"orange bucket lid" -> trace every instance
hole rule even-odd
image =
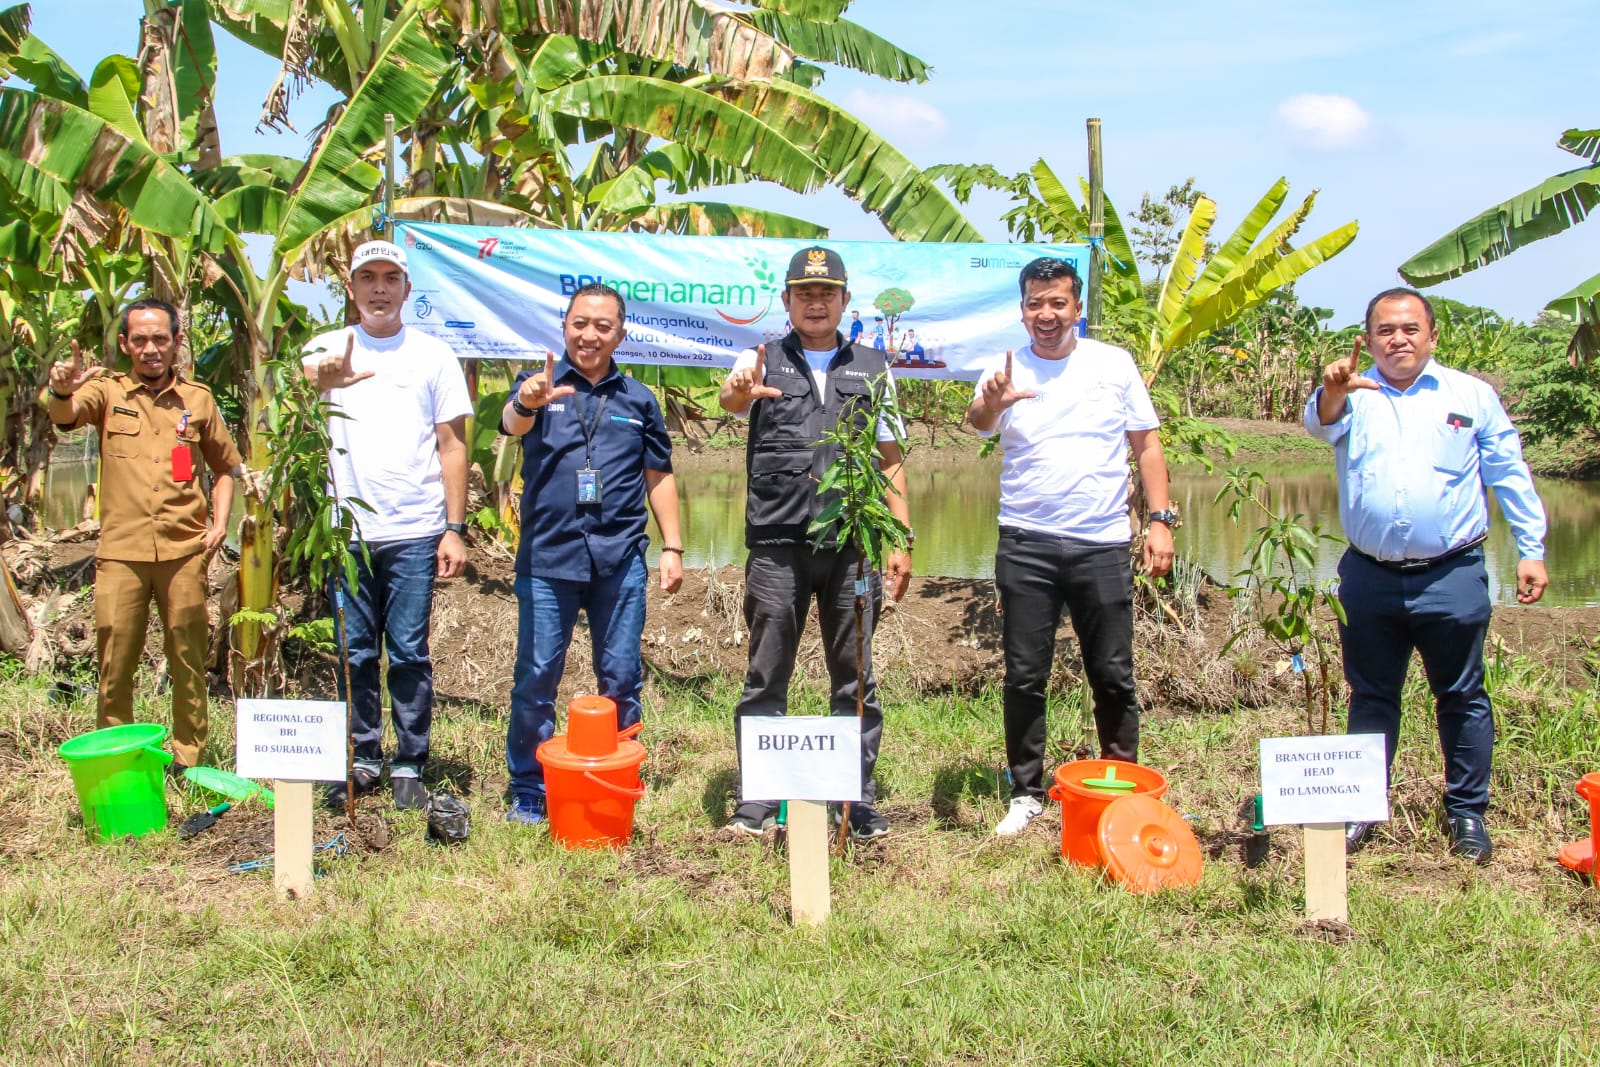
[[[1178,813],[1157,799],[1146,795],[1131,795],[1113,800],[1104,810],[1098,824],[1099,851],[1108,873],[1131,891],[1139,893],[1153,892],[1165,888],[1199,884],[1202,870],[1202,850],[1191,829]]]
[[[567,733],[553,737],[538,746],[535,757],[545,766],[568,770],[601,772],[635,767],[642,764],[646,756],[646,749],[641,743],[631,740],[618,740],[612,753],[602,756],[592,756],[571,750]]]

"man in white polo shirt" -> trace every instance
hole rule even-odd
[[[396,808],[423,808],[428,798],[420,777],[428,755],[433,699],[431,660],[428,647],[434,579],[458,577],[465,565],[464,527],[468,463],[464,424],[472,408],[461,365],[445,342],[402,325],[401,312],[410,290],[405,252],[393,243],[371,240],[352,254],[350,293],[360,315],[360,324],[321,335],[309,345],[303,365],[338,413],[328,424],[333,447],[329,460],[333,489],[352,506],[364,555],[358,551],[358,586],[347,590],[342,574],[333,578],[334,592],[344,591],[356,790],[363,793],[377,786],[383,762],[379,667],[380,652],[388,654],[387,684],[396,743],[390,774]],[[346,789],[343,782],[329,790],[328,803],[342,807]]]
[[[1009,810],[995,830],[1001,837],[1017,834],[1043,810],[1047,691],[1062,610],[1067,610],[1079,642],[1103,756],[1136,762],[1140,711],[1134,687],[1132,655],[1133,617],[1126,456],[1131,445],[1150,512],[1143,552],[1143,567],[1154,577],[1168,573],[1173,556],[1167,470],[1159,438],[1159,421],[1134,361],[1127,351],[1076,335],[1083,285],[1071,263],[1042,257],[1024,266],[1020,278],[1022,320],[1032,344],[996,360],[979,380],[967,418],[984,437],[999,432],[1003,453],[996,578],[1001,604],[1006,675],[1003,692],[1004,725],[1012,788]]]

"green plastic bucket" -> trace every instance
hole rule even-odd
[[[96,730],[68,740],[59,747],[59,755],[68,762],[86,828],[104,841],[123,836],[139,836],[164,829],[169,821],[165,802],[164,769],[173,758],[159,747],[166,738],[169,729],[161,724],[136,723]]]

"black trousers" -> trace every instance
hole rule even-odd
[[[1002,609],[1005,664],[1003,715],[1013,796],[1045,796],[1043,770],[1046,742],[1046,696],[1054,655],[1055,637],[1065,605],[1080,645],[1084,667],[1093,696],[1093,708],[1102,756],[1136,762],[1140,711],[1134,687],[1132,652],[1133,621],[1131,568],[1128,544],[1098,544],[1002,526],[996,560],[996,581]]]
[[[815,552],[805,545],[788,546],[758,546],[749,550],[743,611],[749,632],[749,663],[735,723],[745,715],[782,715],[787,713],[788,690],[810,602],[817,601],[823,651],[831,687],[831,714],[856,715],[857,663],[854,607],[857,553],[851,549]],[[863,798],[869,803],[875,799],[873,773],[882,734],[882,713],[871,668],[871,637],[883,601],[880,576],[868,566],[864,572],[871,586],[863,615],[862,665],[865,684],[861,742]]]

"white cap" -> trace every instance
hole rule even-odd
[[[350,270],[352,276],[361,266],[378,261],[392,263],[408,273],[408,267],[406,255],[403,249],[392,243],[380,240],[374,240],[366,243],[355,249],[351,257]]]

